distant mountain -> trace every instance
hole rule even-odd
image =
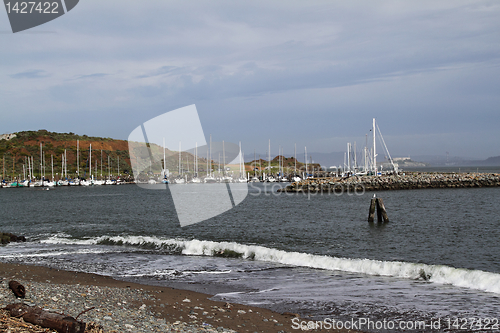
[[[496,156],[494,157],[490,157],[487,159],[483,161],[485,166],[500,166],[500,156]]]
[[[481,160],[465,157],[452,156],[438,155],[420,155],[416,156],[412,156],[412,160],[421,161],[429,164],[432,166],[500,166],[500,156],[490,157],[485,160]]]

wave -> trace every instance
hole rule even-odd
[[[228,252],[232,258],[235,252],[241,258],[276,263],[293,266],[346,272],[420,280],[436,283],[450,285],[500,294],[500,274],[478,270],[473,270],[442,265],[434,265],[396,261],[384,261],[368,259],[359,259],[343,258],[280,250],[257,245],[248,245],[231,242],[220,242],[197,240],[186,240],[144,236],[104,236],[87,239],[72,239],[56,235],[40,242],[51,244],[80,244],[85,245],[96,244],[132,246],[163,251],[174,254],[205,256],[218,256]]]

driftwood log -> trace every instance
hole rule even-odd
[[[23,285],[16,281],[13,280],[9,282],[9,288],[12,290],[16,297],[24,298],[26,293],[25,288]]]
[[[27,322],[47,328],[53,329],[60,333],[85,333],[86,323],[78,321],[73,317],[45,311],[38,307],[32,307],[22,304],[16,303],[7,305],[5,309],[8,310],[12,317],[22,317]]]

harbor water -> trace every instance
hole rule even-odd
[[[41,265],[63,269],[90,272],[143,283],[195,290],[215,295],[214,299],[263,307],[282,312],[295,312],[310,320],[366,318],[373,320],[425,320],[459,318],[498,318],[500,311],[500,188],[436,189],[376,192],[384,201],[391,222],[384,224],[368,224],[367,219],[370,200],[375,192],[338,193],[327,195],[276,193],[280,184],[248,183],[248,197],[233,209],[205,221],[180,228],[170,190],[152,190],[133,185],[53,188],[47,191],[40,188],[0,189],[1,212],[0,231],[26,236],[27,242],[10,244],[0,247],[0,261]],[[181,184],[168,186],[185,186],[195,193],[202,184]],[[443,326],[443,331],[455,330]]]

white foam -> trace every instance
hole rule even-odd
[[[295,266],[329,270],[334,270],[372,275],[387,276],[411,279],[421,279],[424,275],[429,282],[445,284],[500,294],[500,274],[478,270],[472,270],[441,265],[432,265],[394,261],[383,261],[367,259],[355,259],[334,257],[295,252],[291,252],[255,245],[246,245],[233,242],[219,242],[196,240],[183,240],[144,236],[119,236],[109,237],[105,236],[83,240],[73,240],[58,236],[54,236],[42,242],[53,244],[57,243],[70,244],[97,244],[104,241],[120,244],[138,246],[150,244],[159,248],[169,246],[181,249],[183,255],[197,255],[210,256],[219,251],[230,250],[242,254],[242,258],[250,258],[256,260]]]

